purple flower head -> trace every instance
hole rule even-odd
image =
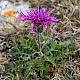
[[[42,29],[43,29],[48,25],[52,23],[55,23],[60,21],[61,20],[54,17],[52,17],[49,15],[55,11],[53,10],[52,10],[48,12],[47,13],[45,8],[43,8],[39,10],[33,10],[29,12],[23,13],[25,12],[21,12],[20,14],[20,18],[22,21],[26,21],[29,20],[32,24],[33,22],[33,26],[30,32],[31,33],[32,33],[37,30]]]

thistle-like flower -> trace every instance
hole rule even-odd
[[[32,33],[36,31],[40,31],[39,30],[41,31],[44,30],[44,29],[46,26],[52,24],[50,23],[55,23],[60,21],[60,19],[55,18],[57,17],[52,17],[50,16],[52,12],[53,14],[54,10],[52,10],[48,12],[47,13],[45,8],[43,8],[39,10],[38,9],[30,11],[31,12],[25,12],[27,13],[21,12],[20,14],[20,18],[22,21],[26,21],[29,20],[32,24],[33,22],[33,27],[31,29],[30,33]]]

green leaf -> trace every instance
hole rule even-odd
[[[26,71],[26,74],[28,74],[33,66],[33,62],[29,61],[31,62],[27,65],[26,69],[25,73]]]
[[[49,56],[47,56],[49,57],[45,56],[45,61],[47,61],[53,64],[54,62],[54,58]]]
[[[57,44],[57,42],[56,41],[52,41],[51,43],[51,47],[54,51]]]

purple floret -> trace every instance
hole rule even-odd
[[[53,10],[52,10],[48,12],[47,13],[45,8],[43,8],[39,10],[33,10],[29,12],[23,13],[25,12],[21,12],[20,15],[21,18],[19,18],[23,21],[28,21],[26,20],[32,21],[30,22],[34,24],[34,25],[31,30],[30,33],[32,33],[36,30],[40,28],[43,29],[48,25],[54,23],[59,22],[61,20],[54,17],[51,17],[50,14],[51,14],[55,11]]]

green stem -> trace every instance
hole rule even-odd
[[[40,32],[38,35],[38,45],[40,54],[41,58],[43,55],[41,45],[40,36]]]

